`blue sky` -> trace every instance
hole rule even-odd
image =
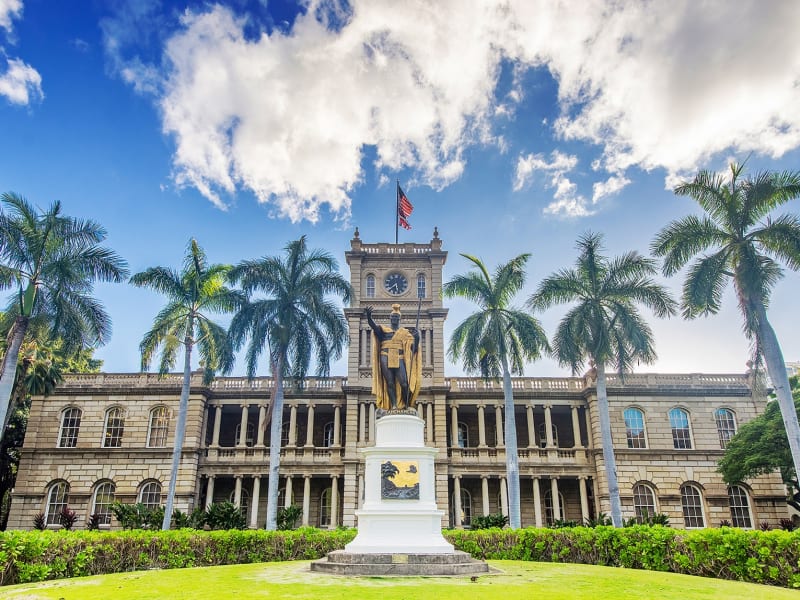
[[[401,241],[428,242],[436,225],[449,255],[445,278],[468,268],[460,251],[480,256],[492,267],[520,253],[531,252],[525,300],[542,277],[575,261],[575,238],[589,230],[604,233],[609,255],[634,250],[646,253],[653,235],[670,220],[697,210],[690,200],[674,196],[669,189],[702,168],[722,171],[730,160],[748,160],[749,169],[800,169],[800,42],[796,35],[800,4],[791,1],[755,2],[472,2],[465,0],[407,3],[384,0],[303,3],[237,0],[223,4],[210,2],[0,0],[0,190],[19,192],[41,207],[60,199],[69,215],[94,218],[108,228],[108,244],[128,260],[133,273],[155,265],[178,265],[190,237],[196,237],[213,262],[232,262],[280,252],[287,241],[306,233],[311,244],[331,250],[341,263],[356,225],[365,243],[393,240],[394,180],[398,179],[415,207],[411,232],[401,232]],[[743,372],[749,354],[731,293],[719,316],[690,322],[652,320],[660,360],[639,370],[666,372]],[[96,290],[114,320],[114,336],[98,353],[108,371],[138,371],[138,343],[163,301],[157,295],[125,285],[102,285]],[[790,271],[774,291],[770,314],[788,361],[800,359],[795,322],[799,275]],[[526,368],[529,375],[556,376],[568,373],[548,358]],[[471,310],[467,303],[451,302],[446,334]],[[540,315],[546,330],[552,333],[564,310],[557,308]],[[664,282],[677,292],[680,279]]]

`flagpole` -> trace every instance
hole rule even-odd
[[[394,215],[395,222],[395,245],[398,245],[398,239],[399,217],[399,200],[400,194],[399,181],[399,177],[397,180],[396,199],[395,217]]]

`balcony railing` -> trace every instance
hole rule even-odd
[[[164,375],[152,373],[122,373],[116,374],[99,373],[95,374],[68,374],[58,386],[67,388],[82,387],[101,388],[105,387],[124,388],[159,387],[172,387],[179,390],[183,382],[183,375],[171,373]],[[213,390],[249,391],[268,390],[272,389],[274,382],[271,377],[259,377],[249,380],[244,377],[218,377],[212,381],[208,387]],[[303,390],[341,391],[347,383],[347,377],[310,377],[303,380]],[[203,385],[202,374],[198,373],[192,373],[191,385],[197,387]],[[292,391],[295,386],[295,381],[290,379],[284,380],[284,386],[287,391]]]
[[[521,466],[530,466],[542,464],[581,465],[587,464],[589,460],[589,451],[585,448],[570,448],[566,449],[558,448],[541,449],[535,448],[519,448],[518,453],[518,458]],[[452,447],[448,449],[448,457],[455,462],[479,462],[483,463],[492,462],[504,463],[505,459],[505,450],[487,447],[483,448],[474,447],[466,448],[458,448]]]

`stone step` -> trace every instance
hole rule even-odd
[[[488,574],[491,570],[487,563],[474,559],[467,553],[459,551],[438,554],[424,553],[393,554],[389,553],[351,553],[341,550],[329,553],[325,558],[311,562],[311,571],[333,574],[353,576],[466,576]]]

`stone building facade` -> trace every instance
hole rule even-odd
[[[301,505],[302,523],[320,527],[357,526],[356,512],[364,492],[362,448],[374,443],[376,411],[371,393],[371,339],[363,308],[372,305],[377,322],[387,322],[391,304],[400,302],[405,325],[417,325],[421,332],[422,386],[416,409],[425,423],[425,443],[439,450],[435,463],[437,501],[445,513],[442,526],[467,527],[474,516],[507,511],[503,398],[501,382],[445,375],[444,307],[441,299],[442,269],[447,257],[437,231],[429,244],[365,244],[356,232],[346,256],[355,298],[345,310],[350,336],[346,377],[308,378],[300,389],[287,381],[280,472],[280,506]],[[624,517],[629,518],[664,512],[673,527],[709,527],[725,522],[752,528],[765,521],[774,526],[788,513],[779,475],[763,476],[736,486],[725,486],[715,468],[727,441],[740,425],[762,412],[767,398],[753,393],[749,375],[633,374],[608,377],[608,392]],[[57,513],[65,503],[80,514],[79,528],[94,512],[110,527],[118,526],[107,509],[111,500],[159,505],[165,500],[182,375],[143,374],[70,375],[51,397],[33,399],[8,528],[29,529],[37,513],[44,512],[50,526],[57,527]],[[522,525],[543,526],[558,520],[582,521],[609,511],[594,383],[591,373],[583,377],[513,379],[520,470]],[[206,387],[198,374],[193,377],[182,459],[176,491],[176,507],[184,512],[228,499],[240,506],[250,527],[264,527],[270,435],[265,425],[272,383],[269,378],[219,378]]]

